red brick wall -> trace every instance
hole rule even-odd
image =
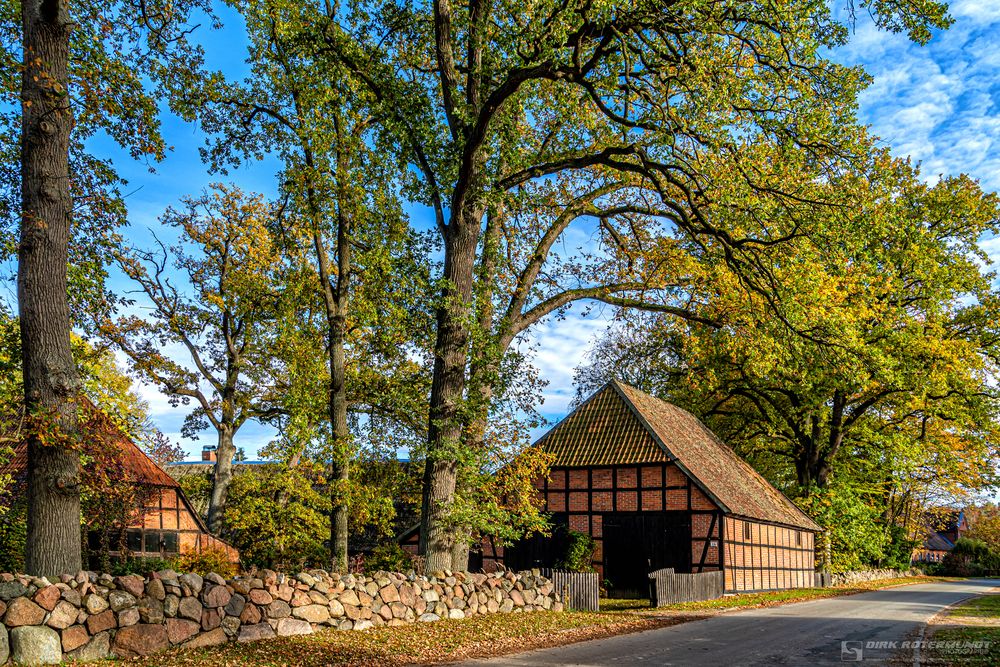
[[[814,560],[814,534],[807,531],[725,517],[725,589],[730,592],[808,587],[813,585]]]
[[[701,570],[701,562],[704,555],[704,571],[718,569],[721,526],[716,506],[676,466],[668,464],[605,467],[586,469],[554,469],[547,481],[543,480],[538,486],[546,502],[546,511],[567,514],[570,528],[591,534],[597,543],[593,564],[603,575],[602,513],[615,512],[691,510],[705,512],[692,514],[692,561],[696,572]],[[484,560],[490,567],[500,564],[502,552],[484,544]]]

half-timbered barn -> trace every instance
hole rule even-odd
[[[609,586],[611,595],[646,597],[649,572],[669,567],[679,574],[723,570],[726,593],[813,586],[815,534],[822,529],[690,413],[627,385],[615,381],[604,386],[535,443],[555,457],[549,478],[539,482],[539,490],[555,525],[592,535],[597,545],[592,564]],[[557,566],[567,531],[556,528],[552,537],[535,536],[506,549],[484,545],[484,566],[500,565],[515,569]]]
[[[81,398],[79,427],[83,437],[81,453],[93,459],[88,465],[102,465],[110,483],[134,485],[142,491],[135,496],[141,499],[142,507],[135,507],[128,525],[121,527],[122,534],[109,539],[108,544],[116,545],[108,554],[113,557],[169,558],[178,554],[199,553],[208,549],[221,550],[234,562],[238,562],[239,554],[236,549],[211,533],[205,523],[188,500],[178,483],[145,454],[139,446],[104,413],[86,398]],[[0,474],[10,475],[14,482],[15,498],[24,493],[23,486],[27,476],[27,443],[20,435],[19,420],[5,420],[3,429],[5,439],[13,443],[13,455],[0,468]],[[95,566],[101,536],[92,531],[88,536],[88,547],[91,566]],[[88,525],[90,517],[83,517]]]

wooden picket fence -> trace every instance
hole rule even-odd
[[[721,598],[724,593],[724,573],[720,571],[692,574],[675,574],[673,568],[665,568],[649,573],[649,578],[651,582],[651,606],[656,607],[682,602],[697,601]]]
[[[598,574],[594,572],[571,572],[545,568],[541,570],[542,576],[549,578],[553,583],[567,609],[582,611],[599,611],[599,597],[600,583]]]

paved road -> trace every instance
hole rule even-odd
[[[946,606],[1000,585],[1000,579],[914,585],[849,596],[733,613],[656,630],[575,644],[563,647],[529,652],[465,664],[502,666],[547,665],[603,666],[608,665],[685,665],[729,667],[748,665],[777,665],[802,666],[842,664],[842,641],[864,642],[862,665],[881,664],[893,655],[893,650],[872,648],[867,642],[905,642],[931,617]]]

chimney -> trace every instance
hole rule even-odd
[[[216,451],[216,447],[211,445],[204,445],[202,452],[202,462],[216,462],[217,458]]]

